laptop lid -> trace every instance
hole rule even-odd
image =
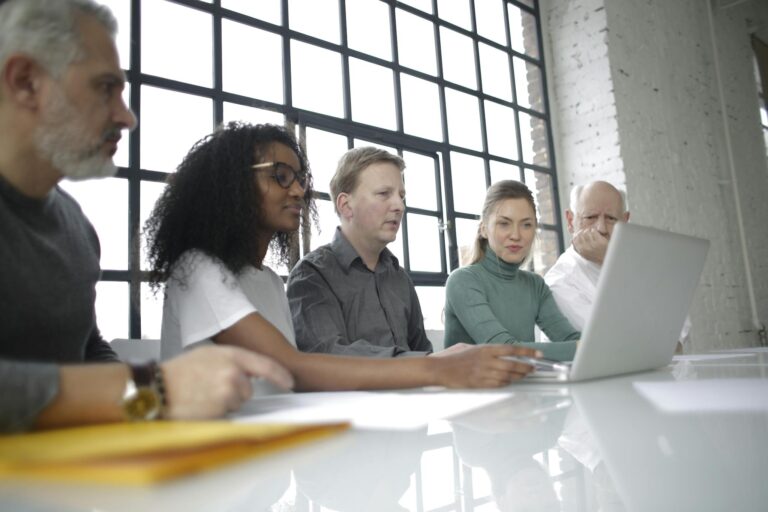
[[[648,370],[666,366],[671,360],[704,265],[709,245],[708,240],[629,223],[619,223],[614,229],[598,282],[596,299],[590,316],[584,328],[568,379],[574,381]]]

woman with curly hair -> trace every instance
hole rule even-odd
[[[452,387],[497,387],[528,374],[532,368],[526,364],[505,359],[501,356],[538,356],[534,349],[505,346],[474,347],[446,356],[383,360],[299,352],[295,347],[294,331],[282,279],[262,262],[270,244],[282,261],[287,261],[290,238],[299,230],[304,209],[313,217],[312,179],[306,157],[293,136],[280,126],[230,123],[197,143],[186,156],[155,207],[146,227],[153,285],[166,284],[162,334],[164,359],[194,345],[211,343],[240,346],[272,358],[292,372],[298,390],[335,390],[400,388],[433,385]]]

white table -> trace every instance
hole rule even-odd
[[[433,420],[421,428],[377,430],[355,428],[337,437],[292,448],[287,451],[153,487],[115,487],[12,482],[0,482],[0,510],[12,512],[37,511],[313,511],[393,511],[600,510],[677,511],[768,510],[768,352],[757,350],[750,353],[729,353],[718,359],[681,359],[663,370],[565,386],[536,384],[512,385],[507,398],[453,418]],[[450,393],[430,391],[429,396],[451,397]]]

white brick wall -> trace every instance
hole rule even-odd
[[[708,238],[713,243],[691,312],[693,350],[757,345],[758,340],[752,321],[746,271],[738,228],[734,187],[739,192],[758,314],[768,324],[768,171],[759,120],[757,93],[752,66],[749,29],[768,25],[768,2],[753,0],[714,13],[715,33],[732,145],[737,184],[732,181],[710,29],[705,0],[644,1],[630,0],[546,0],[541,2],[546,39],[551,103],[553,112],[561,201],[566,204],[570,186],[602,178],[627,189],[634,222]]]

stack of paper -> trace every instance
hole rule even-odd
[[[278,450],[297,443],[325,436],[346,429],[347,423],[299,425],[269,424],[254,425],[233,423],[225,421],[203,422],[167,422],[121,423],[63,429],[6,436],[0,436],[0,478],[42,478],[66,481],[84,481],[117,484],[144,484],[203,470],[236,460]]]

